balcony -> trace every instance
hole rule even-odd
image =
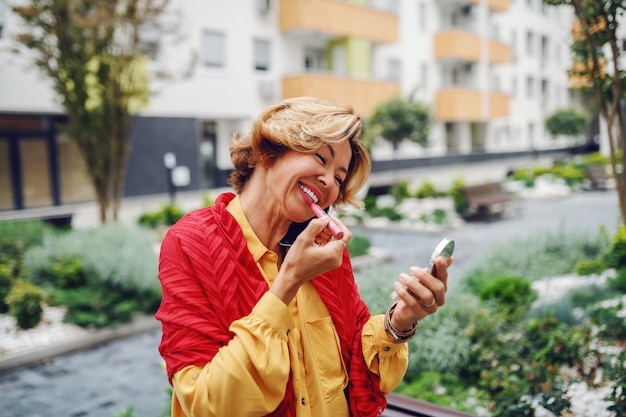
[[[510,6],[510,0],[487,0],[487,3],[490,10],[503,12],[504,11],[508,11]],[[470,2],[476,4],[480,4],[481,0],[470,0]]]
[[[282,78],[282,84],[283,98],[288,98],[302,96],[313,96],[337,102],[351,105],[357,113],[364,117],[370,116],[378,104],[400,94],[400,88],[399,83],[394,82],[363,79],[356,79],[324,74],[305,73]]]
[[[503,11],[508,11],[510,7],[510,0],[487,0],[487,4],[490,10],[498,12]],[[447,3],[455,5],[463,5],[474,4],[479,5],[482,0],[439,0],[440,2]]]
[[[456,29],[435,34],[435,57],[440,60],[451,59],[464,61],[477,62],[481,61],[481,38],[474,34]],[[498,41],[488,40],[488,61],[494,64],[503,63],[507,63],[511,61],[511,56],[510,47],[506,44]]]
[[[280,29],[284,32],[297,30],[318,32],[330,34],[334,36],[357,37],[375,42],[386,43],[393,43],[398,41],[398,17],[394,14],[337,0],[279,0],[279,9]]]
[[[457,88],[441,89],[436,93],[435,106],[435,118],[439,121],[455,122],[466,121],[488,121],[496,118],[509,117],[509,99],[508,95],[497,93],[487,93],[476,90]]]

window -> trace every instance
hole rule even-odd
[[[5,26],[5,11],[6,7],[5,0],[0,0],[0,39],[4,38],[3,37],[3,33]]]
[[[325,51],[320,49],[306,48],[305,51],[305,59],[304,63],[307,71],[323,71],[327,69],[325,58]]]
[[[428,64],[426,63],[422,63],[421,66],[421,85],[424,89],[428,87]]]
[[[422,31],[426,31],[427,27],[427,7],[426,3],[423,1],[419,3],[419,14],[418,18],[419,26]]]
[[[401,77],[401,61],[397,59],[390,59],[388,62],[388,79],[391,81],[400,81]]]
[[[534,96],[534,81],[532,77],[528,77],[527,80],[527,98],[532,99]]]
[[[511,80],[511,95],[514,99],[517,95],[517,78],[513,77]]]
[[[532,32],[527,32],[526,37],[526,51],[528,56],[533,56],[534,52],[534,37]]]
[[[268,71],[270,68],[270,42],[266,40],[256,39],[254,41],[254,68],[259,71]]]
[[[513,30],[511,33],[511,53],[513,62],[517,61],[518,50],[517,45],[517,32]]]
[[[202,49],[203,53],[202,57],[204,66],[214,68],[223,68],[225,65],[225,34],[221,32],[206,30],[203,33]]]
[[[156,61],[159,59],[160,45],[160,37],[158,29],[150,27],[146,27],[139,30],[139,40],[137,46],[139,50],[149,57],[151,61]]]

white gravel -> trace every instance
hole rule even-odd
[[[63,323],[63,318],[65,314],[65,309],[61,307],[55,307],[43,306],[43,319],[35,328],[24,330],[18,327],[14,318],[7,314],[0,315],[0,356],[13,353],[23,352],[28,350],[52,345],[76,337],[89,334],[87,330],[75,325]]]

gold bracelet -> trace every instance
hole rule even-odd
[[[406,331],[402,331],[395,329],[391,323],[391,317],[394,310],[398,303],[394,303],[387,311],[384,318],[384,323],[385,329],[388,334],[392,340],[396,343],[403,343],[408,341],[414,337],[416,333],[418,325],[418,322],[413,323],[410,330]]]

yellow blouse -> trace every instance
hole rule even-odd
[[[339,338],[327,309],[310,281],[302,286],[289,306],[267,291],[249,315],[232,323],[230,330],[235,336],[228,345],[220,349],[211,362],[203,366],[189,366],[173,375],[172,417],[213,416],[226,417],[235,416],[240,417],[263,416],[272,412],[284,398],[284,382],[291,370],[297,403],[297,416],[336,417],[349,416],[348,405],[343,390],[348,382],[346,368],[341,355]],[[407,343],[395,344],[385,333],[382,314],[370,318],[362,332],[363,353],[370,370],[380,376],[380,389],[387,393],[393,391],[402,380],[408,365]],[[270,286],[278,273],[278,256],[264,246],[254,233],[243,211],[238,196],[226,207],[242,228],[248,247],[267,282]],[[234,402],[234,392],[238,397],[248,400]]]

